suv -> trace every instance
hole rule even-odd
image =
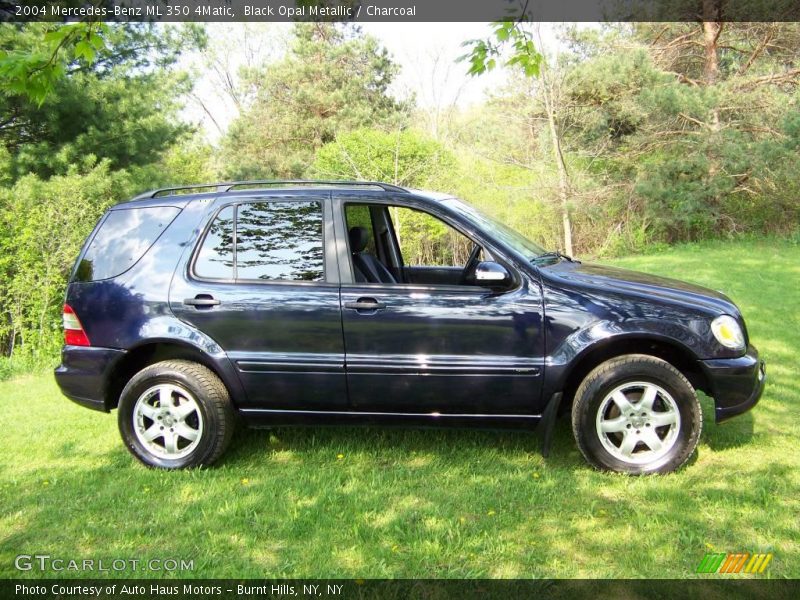
[[[70,277],[64,308],[65,347],[55,375],[62,392],[74,402],[105,412],[117,407],[119,428],[126,446],[143,464],[164,469],[210,465],[224,452],[238,420],[255,427],[295,424],[374,423],[540,428],[546,456],[556,415],[571,410],[573,434],[584,457],[597,468],[634,474],[670,472],[684,464],[695,450],[703,423],[696,389],[714,397],[717,423],[755,406],[765,384],[765,366],[749,342],[741,311],[723,294],[678,281],[587,263],[544,249],[457,198],[369,182],[268,182],[212,184],[152,191],[109,209],[88,237]]]

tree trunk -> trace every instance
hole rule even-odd
[[[394,185],[400,185],[399,176],[400,133],[400,128],[398,127],[396,131],[396,136],[394,152],[394,171],[392,183]],[[397,206],[392,206],[390,209],[390,213],[393,223],[395,235],[398,247],[401,247],[402,233],[402,224],[400,220],[400,214]],[[375,240],[375,244],[377,245],[377,240]]]
[[[564,241],[564,250],[567,255],[573,255],[573,250],[571,220],[569,212],[569,178],[561,147],[561,143],[554,103],[555,94],[553,84],[543,66],[541,71],[543,83],[542,90],[551,138],[553,155],[559,178],[559,196],[562,220]]]
[[[704,48],[704,79],[707,86],[715,86],[718,80],[719,74],[718,40],[724,24],[720,21],[720,9],[718,0],[703,0],[703,21],[702,25]],[[713,132],[719,131],[720,127],[719,111],[717,106],[713,106],[711,113],[710,125]]]
[[[714,87],[718,83],[719,73],[718,43],[724,24],[720,21],[721,15],[721,9],[719,0],[703,0],[703,21],[702,25],[704,52],[704,81],[707,87]],[[715,149],[718,142],[717,138],[721,127],[719,109],[716,103],[712,106],[709,116],[710,142],[707,153],[708,159],[708,173],[710,181],[716,176],[720,169],[719,158]]]

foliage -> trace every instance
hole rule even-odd
[[[338,135],[335,140],[325,145],[317,153],[311,173],[322,178],[335,178],[383,181],[405,186],[418,187],[436,185],[433,181],[454,164],[452,155],[439,143],[415,130],[398,128],[392,131],[373,129],[362,129]]]
[[[33,366],[52,363],[62,342],[60,321],[62,300],[68,274],[84,240],[106,207],[113,202],[120,188],[130,185],[123,173],[110,173],[108,162],[102,162],[82,174],[74,172],[44,181],[33,175],[24,176],[12,188],[0,189],[0,308],[0,341],[2,352],[18,362]]]
[[[131,166],[127,170],[130,175],[131,185],[131,193],[139,193],[145,189],[210,182],[219,179],[217,169],[214,164],[214,150],[198,132],[189,132],[180,136],[170,145],[166,146],[158,160],[141,166]],[[125,195],[120,195],[119,199],[124,199]]]
[[[492,24],[493,28],[493,37],[466,41],[463,45],[469,48],[469,53],[458,59],[469,62],[468,74],[473,75],[479,75],[494,69],[505,54],[510,54],[505,60],[505,64],[510,67],[518,67],[528,77],[537,77],[540,73],[543,57],[536,47],[528,29],[520,21],[499,21]]]
[[[182,96],[192,87],[189,77],[175,68],[181,52],[204,44],[204,32],[196,26],[163,27],[141,24],[111,25],[80,23],[59,25],[32,23],[16,26],[0,25],[0,198],[0,355],[6,356],[0,369],[4,373],[51,364],[61,343],[60,311],[67,275],[87,234],[107,206],[145,188],[166,184],[209,178],[210,150],[191,136],[191,128],[178,119]]]
[[[13,366],[10,359],[4,356],[0,356],[0,381],[4,381],[11,378],[11,377],[14,372]]]
[[[561,77],[554,120],[561,132],[561,152],[569,179],[569,208],[577,253],[615,255],[682,241],[760,232],[787,234],[797,230],[800,219],[800,198],[795,174],[800,160],[797,142],[800,27],[792,23],[725,23],[716,44],[718,68],[708,80],[702,25],[695,23],[652,23],[564,31],[566,49],[547,64],[551,75],[555,69]],[[548,203],[558,195],[558,173],[552,162],[545,81],[515,78],[477,111],[457,116],[455,144],[462,180],[457,186],[459,195],[488,207],[515,227],[549,247],[558,246],[559,217]],[[525,207],[516,213],[509,209],[516,204]]]
[[[71,61],[74,65],[91,66],[98,53],[106,49],[104,35],[108,29],[102,22],[78,22],[54,27],[37,25],[30,27],[42,35],[34,50],[13,45],[0,47],[0,88],[25,96],[31,101],[40,106],[52,91],[56,83],[64,77]]]
[[[0,172],[7,172],[15,180],[29,172],[44,177],[67,173],[72,165],[91,157],[95,160],[108,159],[111,170],[142,165],[157,161],[163,151],[189,129],[176,117],[181,106],[180,97],[190,89],[191,83],[187,76],[174,68],[180,53],[204,43],[203,33],[194,26],[179,28],[138,24],[104,25],[103,44],[91,45],[95,53],[90,63],[82,42],[63,47],[59,53],[63,73],[52,80],[48,93],[40,102],[32,100],[26,90],[14,85],[0,87],[0,143],[5,152],[0,157]],[[33,23],[18,27],[0,26],[0,50],[33,57],[50,51],[49,35],[68,36],[72,24],[52,31],[43,24]]]
[[[286,56],[278,62],[249,70],[244,76],[254,98],[252,105],[233,122],[221,145],[225,176],[236,179],[257,178],[296,178],[305,175],[314,159],[315,151],[344,133],[367,126],[377,126],[394,123],[401,119],[404,107],[387,94],[398,68],[374,38],[363,35],[359,30],[327,23],[309,24],[295,24],[293,40]]]
[[[725,23],[715,51],[718,56],[718,70],[697,49],[703,32],[697,24],[659,24],[614,27],[606,35],[583,40],[579,34],[572,38],[581,60],[574,60],[567,82],[568,92],[576,109],[569,127],[572,145],[580,149],[588,175],[602,178],[611,194],[602,194],[603,208],[610,214],[625,215],[624,226],[644,232],[635,249],[652,242],[672,242],[760,231],[784,232],[796,229],[800,215],[798,197],[781,190],[797,188],[788,172],[797,170],[796,92],[800,69],[796,69],[796,49],[800,47],[800,28],[795,24],[749,24]]]

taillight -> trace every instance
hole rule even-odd
[[[77,316],[72,308],[66,303],[63,308],[63,316],[64,340],[66,345],[87,346],[91,346],[90,342]]]

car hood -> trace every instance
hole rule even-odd
[[[739,316],[738,308],[725,294],[697,285],[678,280],[656,276],[640,272],[589,263],[563,261],[544,266],[540,270],[543,277],[557,283],[586,288],[591,288],[604,292],[639,296],[645,299],[708,310],[715,313]]]

